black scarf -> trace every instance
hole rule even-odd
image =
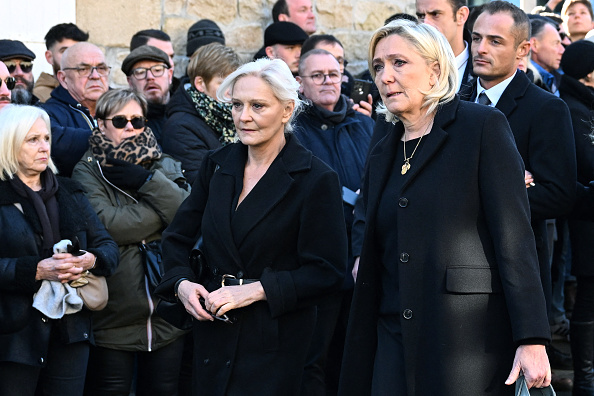
[[[41,223],[43,236],[42,257],[50,257],[53,253],[53,245],[60,241],[59,222],[59,212],[58,203],[55,195],[58,189],[58,182],[56,176],[48,167],[40,176],[42,188],[38,191],[34,191],[20,180],[18,176],[10,179],[10,184],[20,197],[27,198],[33,205]]]
[[[328,110],[322,107],[316,105],[312,103],[309,99],[304,99],[311,105],[306,108],[306,112],[309,112],[313,115],[322,120],[326,120],[326,121],[336,125],[342,122],[347,116],[347,115],[351,115],[354,111],[352,108],[352,104],[345,95],[340,95],[339,99],[334,108],[333,111]]]

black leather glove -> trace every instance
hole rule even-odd
[[[113,166],[106,166],[102,168],[103,173],[108,180],[116,186],[121,188],[138,189],[148,180],[152,173],[141,166],[117,159],[107,158],[107,164],[112,165]]]

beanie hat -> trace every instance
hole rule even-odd
[[[187,56],[190,58],[197,49],[205,45],[215,42],[225,45],[225,37],[218,25],[210,19],[202,19],[191,26],[188,31],[187,38]]]
[[[303,44],[303,42],[309,38],[306,32],[294,23],[282,21],[284,22],[275,22],[266,28],[264,36],[264,46],[266,47],[278,44],[288,45]]]
[[[121,69],[127,77],[132,73],[132,69],[135,64],[140,61],[146,60],[150,60],[166,64],[168,68],[171,68],[169,57],[165,52],[155,47],[147,45],[142,45],[131,52],[124,60],[122,64]]]
[[[594,43],[588,40],[579,40],[566,47],[565,51],[562,56],[561,65],[560,63],[561,68],[565,74],[578,80],[585,77],[590,73],[594,71]]]

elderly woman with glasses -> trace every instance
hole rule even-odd
[[[0,352],[0,394],[4,396],[62,395],[67,396],[80,396],[83,391],[90,344],[92,340],[91,314],[69,283],[77,280],[88,271],[99,276],[109,276],[118,266],[118,253],[116,245],[107,232],[83,193],[81,186],[68,178],[58,177],[51,156],[51,141],[49,117],[46,112],[36,107],[10,104],[0,111],[0,241]],[[66,239],[77,242],[81,254],[55,252],[54,245]]]
[[[370,151],[362,189],[366,218],[365,235],[352,305],[341,375],[340,395],[396,395],[403,396],[514,395],[513,385],[522,370],[529,388],[549,386],[551,373],[544,345],[551,338],[541,283],[524,177],[524,167],[505,116],[494,108],[461,101],[456,95],[457,71],[452,51],[444,36],[430,25],[400,20],[378,29],[372,37],[369,50],[369,66],[382,97],[380,128],[387,128],[388,134]]]
[[[159,288],[165,298],[175,301],[176,296],[193,318],[194,346],[193,395],[298,395],[304,365],[316,322],[316,302],[322,297],[339,289],[345,274],[347,247],[339,184],[336,173],[302,146],[291,134],[293,117],[301,105],[297,92],[299,87],[287,65],[281,60],[261,59],[242,66],[227,77],[217,91],[217,96],[232,105],[232,115],[240,142],[228,145],[206,155],[190,196],[182,205],[174,220],[164,234],[163,251],[167,272]],[[203,238],[203,276],[189,266],[188,256],[199,237]]]
[[[73,178],[81,182],[91,203],[101,220],[120,248],[121,264],[108,282],[109,300],[105,309],[93,315],[95,346],[91,349],[85,395],[126,395],[130,392],[133,379],[137,379],[135,395],[176,395],[180,363],[183,350],[183,332],[171,326],[155,313],[156,299],[145,274],[143,257],[139,248],[140,244],[160,240],[162,232],[171,221],[180,204],[189,194],[190,190],[182,173],[180,163],[162,152],[149,128],[145,126],[147,106],[145,98],[129,89],[113,89],[101,96],[97,102],[96,115],[98,123],[89,140],[89,149],[74,169]]]

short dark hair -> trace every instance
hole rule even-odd
[[[512,32],[515,38],[515,44],[517,48],[523,41],[531,39],[531,28],[530,21],[526,13],[518,7],[513,4],[506,1],[496,0],[483,5],[480,14],[485,13],[492,15],[500,13],[508,13],[512,17],[514,22]]]
[[[462,7],[467,6],[467,0],[448,0],[448,1],[452,7],[454,14],[455,17],[455,12],[461,8]]]
[[[171,42],[171,38],[168,34],[161,30],[155,29],[145,29],[147,30],[142,30],[133,35],[131,39],[130,46],[130,52],[137,48],[143,45],[146,45],[150,38],[152,38],[163,41]]]
[[[405,13],[397,13],[392,15],[384,21],[384,25],[386,25],[391,22],[397,20],[403,19],[408,20],[414,22],[418,22],[418,20],[415,16]]]
[[[273,22],[278,22],[279,20],[279,15],[282,14],[289,15],[289,9],[286,0],[277,0],[273,6],[272,11]]]
[[[543,17],[541,18],[534,18],[530,20],[531,26],[531,38],[539,35],[543,30],[545,25],[549,25],[553,26],[557,31],[558,27],[553,21],[548,21]]]
[[[329,52],[323,49],[312,49],[305,54],[300,57],[298,71],[299,75],[303,75],[305,62],[310,56],[321,55],[329,55],[333,57],[334,59],[334,56]]]
[[[89,34],[82,31],[78,26],[73,23],[62,23],[52,27],[44,37],[46,48],[49,50],[55,43],[60,42],[65,39],[68,39],[79,42],[85,42],[89,39]]]
[[[337,44],[344,48],[344,47],[341,43],[335,36],[327,34],[321,34],[319,35],[313,35],[308,38],[303,44],[301,50],[301,56],[310,51],[314,49],[320,43]]]

